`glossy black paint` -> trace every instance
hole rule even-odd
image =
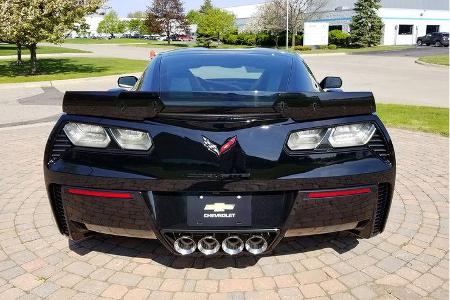
[[[366,147],[335,149],[323,149],[292,152],[285,146],[289,133],[303,129],[325,127],[367,121],[377,124],[380,131],[385,131],[378,118],[374,115],[368,116],[298,123],[292,120],[281,119],[277,122],[266,123],[262,121],[256,126],[224,131],[207,131],[201,123],[197,126],[184,126],[185,121],[178,121],[178,125],[153,121],[137,122],[122,121],[109,119],[63,115],[56,127],[60,132],[67,121],[98,124],[108,128],[117,127],[134,129],[149,132],[155,145],[147,152],[120,150],[112,141],[112,146],[104,150],[79,147],[73,147],[50,167],[56,172],[109,177],[111,173],[129,178],[177,179],[216,178],[215,175],[234,174],[251,174],[247,179],[278,179],[318,177],[333,175],[340,176],[389,171],[393,166],[378,158],[376,154]],[[238,143],[231,151],[220,157],[209,151],[203,144],[203,136],[220,145],[230,138],[236,136]],[[102,153],[101,157],[93,154]]]
[[[135,236],[147,238],[153,234],[173,252],[169,236],[175,232],[246,232],[271,232],[270,251],[289,229],[310,229],[355,223],[354,233],[366,238],[378,234],[384,229],[395,183],[395,153],[388,133],[375,113],[375,105],[372,93],[331,93],[320,92],[299,98],[297,93],[280,94],[274,104],[267,107],[253,107],[247,111],[238,106],[230,110],[216,107],[188,109],[181,107],[168,106],[160,101],[147,101],[161,95],[149,93],[125,93],[110,105],[110,95],[86,93],[68,93],[64,114],[56,124],[49,138],[44,155],[44,174],[51,205],[61,232],[76,240],[89,236],[93,228],[123,229]],[[382,148],[383,156],[369,144],[364,146],[338,149],[325,145],[314,150],[292,151],[285,146],[290,133],[300,130],[331,127],[368,121],[377,127],[378,147]],[[186,214],[188,197],[193,196],[251,195],[252,215],[250,225],[227,227],[189,225]],[[154,144],[148,151],[129,151],[121,149],[114,141],[105,149],[82,148],[70,144],[62,130],[67,121],[101,125],[106,128],[126,128],[149,132]],[[109,199],[67,194],[68,187],[91,189],[128,191],[133,195],[132,199]],[[308,191],[344,189],[353,187],[369,187],[370,193],[361,195],[308,200]],[[219,148],[231,140],[236,140],[227,151],[217,153],[205,146],[205,139]],[[156,79],[144,76],[138,85],[145,81],[149,84]],[[123,97],[132,104],[123,110]],[[387,195],[381,198],[380,186]],[[90,108],[95,116],[87,116]]]

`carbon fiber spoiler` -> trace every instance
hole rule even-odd
[[[158,94],[147,92],[128,92],[120,91],[92,92],[88,91],[84,92],[76,92],[69,91],[65,93],[63,100],[63,112],[68,114],[92,116],[110,118],[114,118],[134,120],[141,120],[153,118],[162,110],[164,106],[160,99]]]
[[[68,114],[135,120],[150,119],[159,116],[181,114],[243,114],[276,113],[286,118],[291,118],[295,120],[310,120],[371,114],[376,111],[375,101],[372,93],[368,92],[328,92],[306,93],[282,93],[257,95],[251,94],[211,93],[163,93],[115,91],[107,92],[66,92],[63,101],[63,111]]]

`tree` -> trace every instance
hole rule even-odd
[[[141,33],[141,29],[143,24],[143,20],[139,19],[132,19],[127,22],[127,30],[131,33],[135,34],[139,33],[139,34]]]
[[[45,40],[54,43],[61,43],[66,34],[75,28],[75,24],[82,24],[85,16],[94,12],[103,5],[104,0],[85,0],[83,1],[75,0],[4,0],[0,2],[0,40],[6,41],[18,45],[18,60],[20,57],[19,49],[26,47],[30,49],[31,59],[31,73],[33,74],[37,72],[36,55],[37,43]]]
[[[198,32],[202,35],[214,37],[220,40],[221,36],[235,30],[235,16],[231,13],[219,8],[212,8],[205,11],[207,12],[202,14],[198,21]]]
[[[89,36],[90,25],[84,22],[76,26],[75,31],[79,34],[77,35],[82,36],[84,37]]]
[[[210,0],[205,0],[201,7],[200,8],[199,12],[203,14],[205,14],[208,10],[213,8],[212,1]]]
[[[146,17],[146,13],[143,11],[138,11],[134,12],[128,13],[127,18],[129,18],[144,19]]]
[[[191,10],[186,14],[186,18],[189,24],[197,24],[199,21],[202,15],[199,11],[193,10]]]
[[[292,33],[292,47],[295,47],[296,36],[303,28],[304,22],[317,18],[321,13],[329,1],[330,0],[290,0],[288,9],[289,11],[289,32]],[[276,35],[286,30],[286,20],[287,10],[286,0],[273,0],[268,2],[263,9],[262,28],[266,28],[267,31],[272,32]]]
[[[171,41],[171,36],[175,31],[182,30],[187,31],[187,21],[184,12],[183,5],[181,0],[154,0],[152,6],[148,9],[147,13],[147,17],[145,22],[150,32],[157,33],[164,33],[167,35],[168,45]]]
[[[249,23],[245,28],[244,31],[257,33],[262,32],[266,32],[275,37],[275,42],[277,49],[279,45],[279,38],[282,33],[286,31],[285,11],[276,6],[274,2],[268,2],[261,6],[257,13],[251,19]]]
[[[377,14],[378,9],[381,8],[380,0],[358,0],[355,4],[354,10],[356,14],[352,17],[352,21],[350,25],[351,31],[351,37],[354,45],[360,47],[370,47],[374,46],[379,45],[381,39],[383,23],[381,18]]]
[[[124,32],[127,24],[123,21],[120,20],[116,12],[115,11],[111,11],[105,15],[103,19],[99,24],[97,29],[97,33],[108,34],[112,37],[116,34],[120,34]]]

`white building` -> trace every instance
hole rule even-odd
[[[381,0],[382,7],[378,12],[384,23],[381,45],[402,45],[415,44],[418,36],[422,36],[428,33],[437,31],[446,32],[450,31],[450,21],[449,4],[448,0]],[[329,23],[330,30],[339,29],[349,32],[351,19],[354,13],[353,7],[356,0],[331,0],[318,19],[312,21]],[[256,13],[258,8],[261,4],[224,8],[236,15],[238,28],[242,29],[252,16]]]
[[[86,17],[85,20],[86,24],[90,27],[89,28],[86,32],[85,36],[79,36],[79,34],[78,33],[74,31],[69,34],[69,36],[73,38],[78,37],[91,37],[102,36],[107,37],[110,35],[106,34],[100,35],[97,31],[99,24],[103,19],[105,15],[94,14],[96,15],[91,15]],[[127,21],[131,20],[131,18],[118,18],[122,21]],[[126,32],[124,33],[128,33],[130,32]]]

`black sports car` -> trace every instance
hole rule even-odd
[[[216,50],[195,49],[167,52],[159,55],[151,61],[141,78],[123,77],[119,79],[119,86],[130,88],[105,92],[67,92],[64,98],[62,115],[49,137],[44,158],[45,181],[50,201],[59,230],[73,240],[80,240],[97,232],[102,233],[160,240],[173,254],[202,255],[251,253],[258,254],[270,252],[285,237],[308,235],[340,231],[350,231],[366,239],[383,232],[391,203],[395,179],[395,155],[389,135],[377,115],[373,93],[347,93],[340,90],[343,81],[336,77],[328,77],[318,84],[304,61],[296,54],[263,49],[241,50]]]

